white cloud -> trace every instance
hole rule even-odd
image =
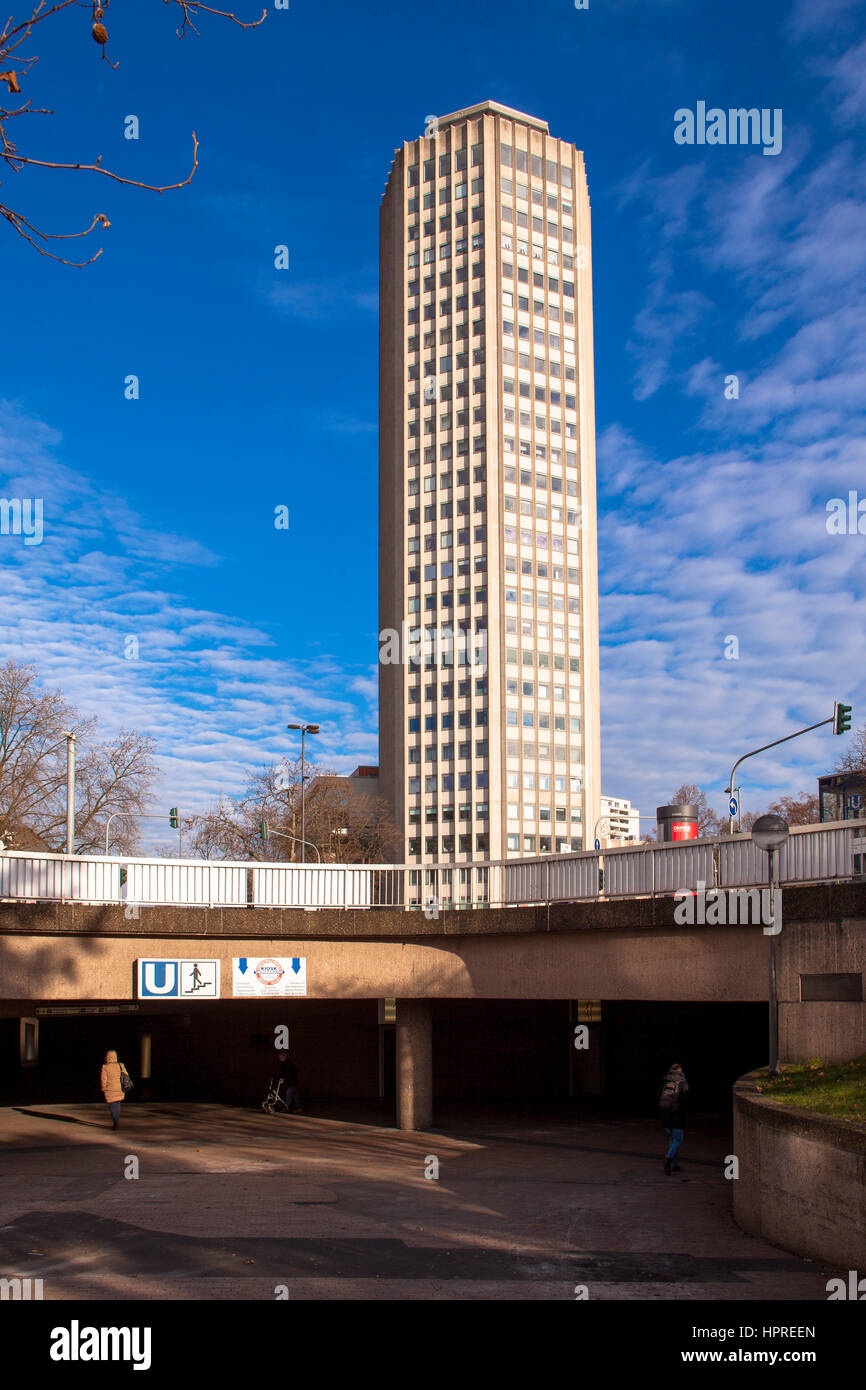
[[[162,775],[155,793],[156,805],[180,804],[185,814],[204,809],[221,793],[239,790],[245,768],[297,753],[285,725],[301,717],[322,723],[313,754],[323,764],[348,772],[358,761],[377,761],[375,720],[359,696],[369,697],[369,669],[345,670],[338,657],[321,651],[311,659],[288,661],[279,652],[276,632],[241,617],[195,606],[183,591],[186,565],[217,567],[222,561],[192,537],[166,534],[146,516],[136,515],[119,495],[102,492],[55,457],[62,443],[57,432],[5,402],[0,408],[0,495],[45,497],[45,535],[41,545],[24,547],[20,536],[0,536],[0,563],[5,600],[0,617],[0,661],[9,657],[35,665],[45,685],[59,688],[87,714],[97,713],[104,736],[127,727],[156,738]],[[165,829],[149,822],[142,843],[151,849],[167,842]],[[138,643],[138,659],[126,659],[129,637]]]

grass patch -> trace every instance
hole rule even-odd
[[[846,1063],[829,1065],[816,1058],[802,1064],[785,1065],[780,1076],[772,1077],[763,1071],[757,1079],[757,1090],[771,1098],[787,1105],[837,1117],[866,1123],[866,1053]]]

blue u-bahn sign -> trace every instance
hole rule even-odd
[[[153,958],[137,960],[137,998],[150,1000],[167,999],[218,999],[220,995],[220,961],[212,959],[176,959]]]

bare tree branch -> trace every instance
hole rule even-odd
[[[14,848],[17,837],[28,830],[36,833],[54,850],[65,846],[66,804],[66,732],[74,733],[78,750],[76,761],[76,826],[78,851],[97,851],[104,845],[107,820],[115,812],[142,813],[156,772],[153,741],[126,730],[106,742],[96,741],[96,719],[84,719],[60,692],[40,688],[35,669],[9,661],[0,668],[0,839]],[[111,827],[113,848],[129,852],[137,842],[138,828],[135,820],[123,820]]]
[[[180,189],[190,184],[197,170],[199,142],[194,131],[192,168],[185,178],[169,184],[153,184],[133,179],[103,167],[101,154],[92,163],[52,161],[21,152],[10,136],[7,125],[15,118],[25,115],[54,113],[49,107],[33,108],[29,97],[17,108],[0,108],[0,160],[17,174],[27,167],[100,174],[113,181],[160,194]],[[61,0],[47,8],[45,0],[39,0],[29,17],[17,23],[11,15],[0,34],[0,84],[4,84],[10,94],[21,94],[23,83],[39,59],[38,55],[13,57],[39,24],[72,7],[83,8],[81,0]],[[87,237],[98,225],[106,229],[111,225],[104,213],[97,214],[85,230],[64,234],[44,232],[11,206],[0,202],[0,213],[20,236],[44,256],[77,269],[92,264],[102,252],[101,247],[91,258],[78,261],[55,254],[45,248],[45,241]],[[167,4],[177,5],[183,15],[177,33],[182,39],[188,27],[198,34],[194,19],[204,15],[225,19],[244,30],[259,27],[268,13],[264,8],[259,19],[243,20],[234,13],[194,0],[163,0]],[[108,31],[103,20],[111,0],[92,0],[91,37],[100,48],[102,57],[115,69],[118,65],[107,58]]]

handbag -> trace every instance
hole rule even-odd
[[[133,1087],[134,1083],[126,1071],[125,1067],[121,1063],[121,1069],[120,1080],[122,1089],[125,1094],[129,1092]]]

